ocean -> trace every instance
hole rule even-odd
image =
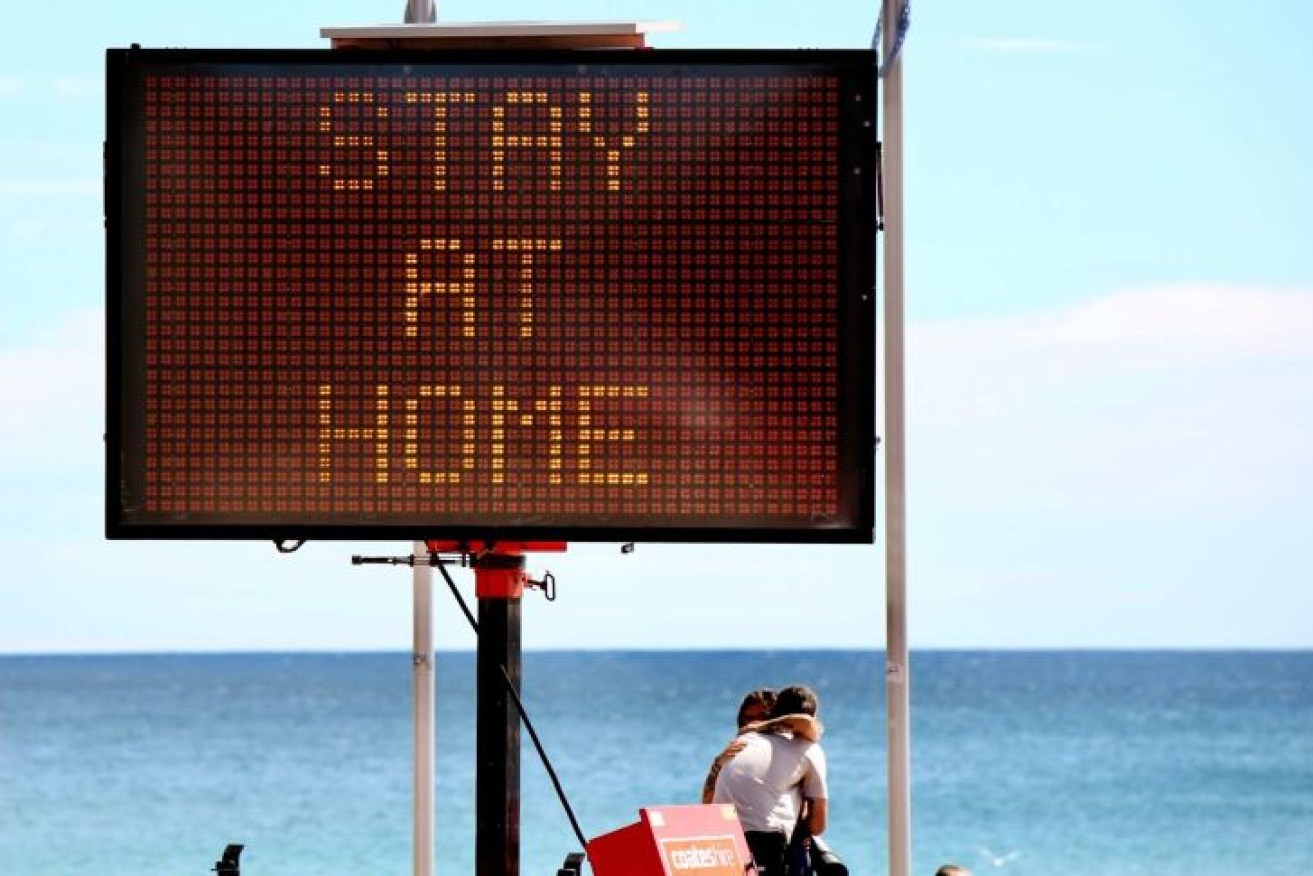
[[[88,874],[203,876],[228,843],[244,843],[243,876],[322,874],[407,874],[411,872],[411,661],[408,653],[0,656],[0,875],[17,876]],[[912,871],[925,876],[951,860],[980,875],[1286,874],[1313,864],[1313,652],[928,652],[912,656]],[[642,805],[695,803],[709,761],[731,735],[738,698],[751,687],[806,683],[819,692],[831,786],[829,842],[857,876],[887,873],[883,654],[854,651],[530,652],[524,655],[523,700],[586,836],[594,837],[634,822]],[[474,873],[474,657],[469,652],[437,654],[436,873]],[[521,874],[550,876],[579,844],[526,734],[522,763]]]

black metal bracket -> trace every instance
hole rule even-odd
[[[444,565],[464,565],[464,556],[458,559],[441,557],[437,552],[430,552],[427,559],[418,561],[414,555],[396,556],[371,556],[353,555],[351,559],[351,565],[403,565],[413,567],[418,564],[433,567]]]
[[[240,857],[245,845],[239,844],[228,844],[225,848],[221,858],[211,870],[220,876],[240,876]]]
[[[561,867],[558,871],[557,876],[580,876],[585,858],[584,853],[574,852],[567,854]]]

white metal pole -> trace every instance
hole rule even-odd
[[[906,627],[907,602],[906,521],[906,441],[905,418],[903,143],[902,62],[894,53],[899,36],[902,0],[883,0],[883,40],[880,53],[884,74],[882,79],[884,238],[884,394],[886,609],[886,680],[889,864],[889,876],[909,876],[911,839],[910,746],[910,673]]]
[[[407,0],[404,18],[405,23],[431,24],[436,22],[438,7],[437,0]]]
[[[435,775],[434,755],[435,747],[434,717],[435,697],[432,620],[432,570],[428,563],[429,553],[424,541],[415,541],[413,551],[413,871],[414,876],[432,876],[434,869],[434,797]]]
[[[415,541],[413,547],[413,813],[412,845],[413,876],[432,876],[434,871],[435,705],[435,680],[432,632],[432,570],[428,563],[429,552],[424,541]],[[433,0],[408,0],[404,16],[404,23],[432,24],[437,18],[437,3]]]

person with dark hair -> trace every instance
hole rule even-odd
[[[737,715],[737,726],[741,733],[747,725],[769,719],[774,707],[776,696],[775,691],[769,688],[759,688],[751,691],[746,694],[740,704]]]
[[[935,876],[972,876],[971,871],[964,867],[951,863],[940,866],[936,872]]]
[[[769,688],[760,688],[747,692],[739,706],[736,719],[737,735],[713,761],[703,785],[701,800],[703,804],[711,803],[715,782],[723,765],[743,747],[738,738],[752,726],[769,719],[775,700],[775,691]]]
[[[769,723],[748,726],[730,747],[738,749],[730,754],[714,780],[711,802],[734,804],[758,872],[764,876],[786,876],[789,844],[797,828],[809,837],[823,833],[829,812],[825,754],[818,741],[822,729],[817,718],[819,703],[815,693],[803,685],[787,687],[777,694]]]
[[[818,710],[818,699],[815,693],[808,687],[801,685],[795,685],[783,689],[776,694],[771,713],[772,717],[800,714],[815,716]]]

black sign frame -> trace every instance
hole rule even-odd
[[[106,535],[114,539],[338,539],[447,538],[498,541],[516,540],[867,543],[874,541],[876,253],[876,57],[865,50],[534,50],[490,51],[162,50],[131,48],[107,52],[107,122],[105,195],[107,312]],[[167,71],[214,72],[222,76],[241,69],[255,75],[343,71],[343,75],[403,75],[405,71],[436,68],[468,70],[596,72],[632,71],[637,76],[765,76],[771,69],[819,72],[838,79],[840,92],[837,192],[838,281],[836,290],[834,475],[841,513],[805,519],[799,515],[627,514],[622,501],[602,514],[489,514],[486,519],[446,515],[440,507],[421,516],[366,512],[334,513],[154,511],[143,508],[149,449],[146,434],[146,213],[147,166],[144,129],[143,82],[146,74]]]

